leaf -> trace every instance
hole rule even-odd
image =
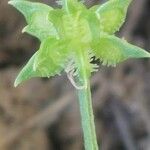
[[[150,57],[150,53],[147,52],[141,48],[135,46],[128,43],[124,40],[122,40],[114,36],[103,34],[98,42],[92,47],[94,52],[95,52],[96,57],[100,59],[103,63],[103,65],[108,65],[114,66],[118,63],[123,61],[129,58],[139,58]]]
[[[47,5],[41,3],[25,1],[23,0],[13,0],[8,2],[15,7],[25,16],[26,20],[29,25],[26,26],[23,30],[23,32],[26,32],[38,38],[42,41],[43,40],[49,36],[51,35],[52,36],[56,37],[57,35],[56,31],[54,27],[50,21],[49,22],[47,15],[48,17],[49,12],[54,8],[52,8]]]
[[[95,11],[99,19],[100,23],[101,30],[104,32],[106,32],[110,34],[112,34],[117,31],[118,31],[121,26],[124,22],[126,17],[127,9],[131,1],[132,0],[110,0],[106,3],[105,3],[102,5]],[[91,9],[92,11],[92,8]]]

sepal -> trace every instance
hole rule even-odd
[[[96,13],[98,18],[100,22],[101,31],[105,32],[109,34],[112,34],[119,30],[122,25],[124,22],[126,17],[127,9],[129,5],[131,2],[131,0],[109,0],[109,1],[99,6],[95,12]],[[97,6],[95,8],[95,5],[93,10],[95,10],[95,9]],[[92,8],[91,9],[92,11]]]
[[[49,6],[41,3],[35,2],[31,2],[23,0],[12,0],[8,2],[16,8],[24,15],[28,24],[23,30],[23,32],[26,32],[38,38],[42,41],[43,40],[49,36],[51,35],[52,36],[56,37],[56,30],[53,25],[48,19],[49,10],[50,11],[54,8],[52,8]]]
[[[141,48],[138,47],[131,44],[130,44],[124,40],[111,35],[101,34],[101,37],[98,42],[94,42],[96,43],[92,46],[94,52],[95,52],[96,57],[100,59],[103,63],[103,65],[112,66],[114,66],[119,63],[129,58],[143,58],[150,57],[150,53],[149,53]]]

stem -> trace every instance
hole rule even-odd
[[[98,150],[98,147],[97,142],[95,129],[94,118],[92,106],[91,94],[90,87],[89,78],[81,74],[80,75],[78,81],[80,81],[80,84],[86,85],[88,86],[84,86],[86,87],[80,90],[78,90],[78,95],[79,99],[80,109],[82,124],[83,132],[84,136],[85,150]]]

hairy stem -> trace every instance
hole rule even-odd
[[[90,80],[89,78],[90,76],[87,70],[86,71],[85,62],[87,61],[82,59],[86,57],[83,57],[84,54],[80,51],[82,53],[80,53],[82,57],[79,58],[80,67],[78,79],[77,79],[81,86],[82,84],[83,86],[83,88],[79,90],[78,91],[79,102],[80,108],[81,117],[83,132],[84,136],[85,150],[98,150],[98,147],[97,142],[95,129],[94,118],[92,104],[91,94],[90,85]]]

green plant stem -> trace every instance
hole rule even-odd
[[[80,79],[79,80],[83,83],[83,81],[87,83],[85,83],[83,84],[88,85],[86,87],[80,90],[78,90],[78,95],[79,99],[80,109],[82,124],[83,132],[84,136],[85,150],[98,150],[98,147],[97,142],[95,129],[94,118],[92,106],[91,94],[90,87],[89,79],[88,78],[84,78],[84,76],[80,76]],[[81,79],[82,79],[84,80],[81,81]]]

